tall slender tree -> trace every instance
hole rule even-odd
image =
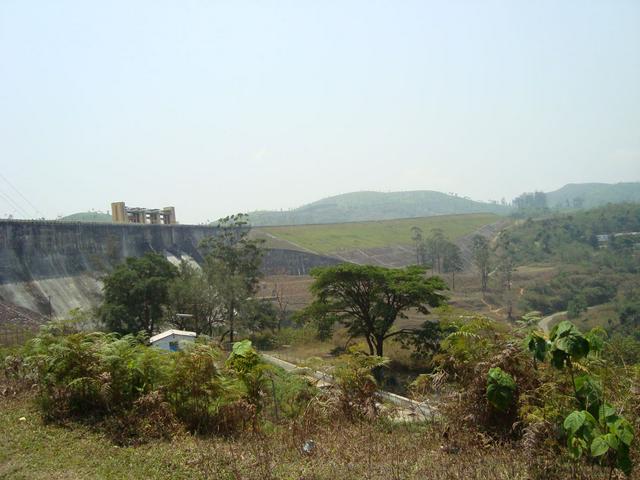
[[[515,247],[512,241],[511,236],[508,231],[504,230],[499,234],[497,239],[495,249],[497,268],[499,275],[501,285],[507,314],[509,320],[513,320],[514,296],[511,291],[513,274],[515,270],[516,254]]]
[[[442,262],[443,266],[443,271],[446,273],[451,273],[451,279],[452,283],[451,286],[452,290],[455,290],[455,273],[463,270],[463,263],[461,251],[459,246],[452,242],[448,242],[444,245],[443,252],[443,258]]]
[[[233,343],[235,336],[236,318],[246,302],[256,293],[261,273],[260,269],[263,255],[262,245],[265,241],[258,239],[250,239],[249,234],[248,216],[244,214],[237,214],[218,220],[218,234],[202,241],[201,248],[206,252],[204,269],[209,282],[216,290],[220,298],[224,317],[227,325],[227,330],[223,333],[222,338],[229,336],[229,341]]]
[[[426,260],[425,257],[424,238],[422,229],[417,226],[411,226],[411,238],[414,243],[416,252],[416,265],[423,266]]]
[[[489,271],[490,271],[490,263],[491,253],[488,240],[484,237],[480,235],[474,235],[472,242],[472,250],[474,262],[480,274],[481,282],[481,287],[483,294],[487,291]]]

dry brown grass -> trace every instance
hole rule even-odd
[[[70,428],[42,423],[27,396],[0,397],[0,479],[63,478],[93,479],[154,478],[237,480],[334,480],[338,479],[411,480],[480,479],[484,480],[565,479],[583,480],[607,478],[608,473],[603,469],[574,464],[562,456],[532,458],[524,453],[522,445],[515,443],[496,443],[480,434],[456,430],[455,424],[448,427],[438,424],[393,424],[387,421],[349,422],[341,416],[303,416],[296,421],[264,425],[256,432],[248,432],[236,437],[199,437],[183,433],[170,440],[157,440],[141,446],[120,448],[102,435],[81,425],[75,425]],[[314,447],[306,453],[303,447],[311,439]]]

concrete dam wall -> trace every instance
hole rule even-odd
[[[141,256],[148,252],[161,253],[174,262],[186,257],[202,263],[202,254],[198,247],[203,239],[216,234],[217,227],[189,225],[148,225],[0,220],[0,300],[8,302],[46,314],[65,315],[71,308],[95,306],[100,301],[102,288],[100,278],[127,257]],[[336,263],[336,259],[290,250],[268,250],[265,256],[263,268],[266,274],[306,274],[311,267]]]

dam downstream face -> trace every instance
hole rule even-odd
[[[48,315],[50,311],[55,316],[66,315],[71,308],[85,308],[98,305],[102,297],[102,287],[101,278],[127,257],[139,257],[148,252],[159,253],[174,259],[191,259],[199,263],[204,259],[199,247],[204,238],[217,235],[218,227],[199,225],[156,225],[38,221],[0,220],[0,300],[4,301]],[[305,275],[312,267],[339,263],[336,259],[293,250],[274,249],[266,251],[262,270],[267,274]]]
[[[64,315],[72,308],[93,306],[100,302],[102,286],[100,278],[129,256],[141,256],[148,252],[155,252],[179,258],[187,256],[199,262],[202,258],[198,246],[204,238],[216,234],[218,228],[209,226],[112,224],[1,220],[0,225],[0,299],[45,314],[49,313],[50,303],[54,315]]]

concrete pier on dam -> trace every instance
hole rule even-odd
[[[203,259],[199,246],[203,239],[216,234],[217,227],[201,225],[167,225],[100,223],[86,223],[47,221],[0,220],[0,299],[44,314],[64,315],[72,308],[87,308],[98,304],[102,296],[101,278],[127,257],[137,257],[149,252],[161,253],[175,263],[185,258],[201,263]],[[335,259],[292,250],[276,249],[266,251],[263,268],[266,274],[306,274],[311,267],[338,263]]]

